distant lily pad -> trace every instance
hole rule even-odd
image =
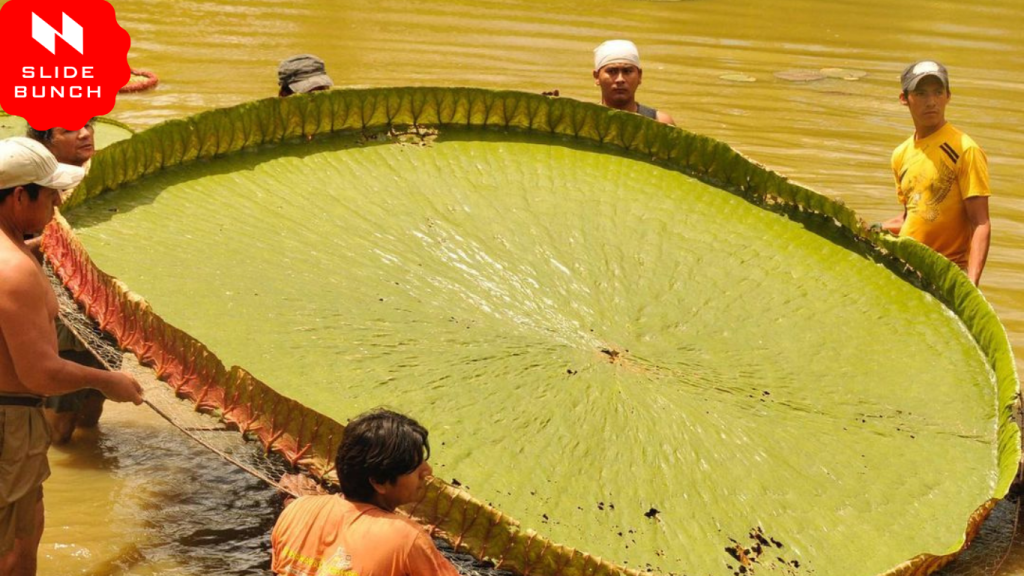
[[[159,80],[155,73],[147,70],[132,69],[130,78],[128,83],[119,89],[119,93],[131,93],[147,91],[156,87],[159,82]]]
[[[861,70],[840,68],[831,67],[821,69],[820,72],[828,78],[848,80],[853,81],[858,80],[868,75],[866,71]]]
[[[818,70],[802,69],[791,69],[774,73],[774,76],[779,79],[792,82],[809,82],[823,80],[827,76]]]
[[[756,82],[756,78],[747,74],[739,73],[730,73],[719,76],[720,79],[729,81],[734,82],[744,82],[749,83]]]

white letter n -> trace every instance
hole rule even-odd
[[[33,12],[32,17],[32,38],[53,54],[55,54],[55,36],[59,36],[69,45],[81,54],[84,54],[83,28],[66,14],[62,12],[62,32],[58,32]]]

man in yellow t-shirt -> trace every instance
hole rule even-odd
[[[945,118],[945,109],[951,98],[947,70],[935,61],[922,61],[907,67],[901,76],[902,90],[899,101],[909,109],[916,132],[893,151],[891,162],[896,184],[897,195],[905,213],[878,225],[891,233],[914,238],[942,254],[963,269],[974,284],[978,285],[988,254],[991,230],[988,205],[990,192],[986,155],[971,138],[948,123]]]
[[[440,554],[424,528],[409,518],[395,513],[397,507],[422,499],[432,470],[427,461],[430,455],[426,429],[409,417],[386,410],[378,410],[361,415],[347,425],[337,455],[336,466],[343,495],[303,496],[286,506],[272,532],[272,571],[281,576],[458,576],[457,569]]]

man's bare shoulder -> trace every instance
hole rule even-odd
[[[42,277],[42,272],[36,260],[28,253],[7,239],[1,239],[0,244],[0,305],[3,305],[20,301],[20,297],[27,293],[38,293],[39,288]],[[19,298],[11,302],[11,297]]]

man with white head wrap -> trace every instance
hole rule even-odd
[[[634,43],[627,40],[610,40],[603,43],[594,50],[594,67],[593,74],[596,85],[600,87],[602,95],[601,104],[608,107],[639,114],[674,126],[674,121],[668,114],[640,104],[635,99],[635,93],[642,81],[642,71],[638,51]]]

